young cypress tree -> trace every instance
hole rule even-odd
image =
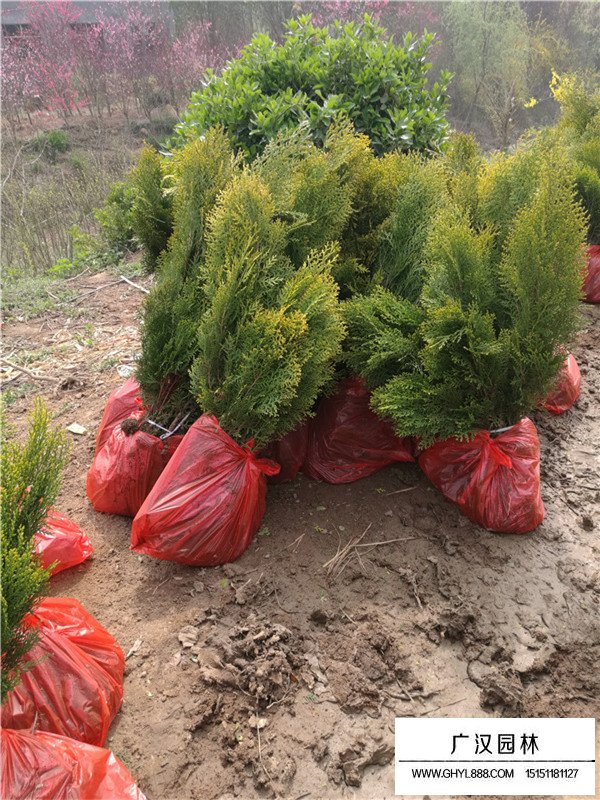
[[[0,615],[2,646],[2,664],[1,699],[3,703],[7,693],[18,683],[20,675],[28,666],[26,659],[27,653],[36,640],[36,631],[23,624],[23,620],[41,596],[49,577],[49,572],[41,567],[38,558],[33,555],[33,538],[46,517],[48,508],[55,502],[60,487],[62,470],[66,462],[67,452],[66,439],[61,430],[50,428],[50,418],[46,407],[38,399],[31,414],[29,434],[23,447],[9,434],[3,414],[0,440],[0,457],[2,472],[2,486],[0,490],[0,534],[2,581]]]
[[[585,73],[581,75],[565,75],[561,77],[554,75],[550,87],[561,108],[561,116],[558,126],[558,131],[564,147],[569,151],[574,163],[577,191],[589,216],[589,242],[595,244],[600,243],[600,81],[597,73]]]
[[[479,172],[484,166],[484,160],[476,141],[473,135],[456,132],[450,137],[448,146],[440,162],[446,174],[448,182],[448,189],[453,202],[460,208],[468,214],[470,220],[475,223],[479,220],[478,196],[478,188]]]
[[[171,175],[174,222],[175,227],[167,248],[161,257],[157,284],[145,302],[141,357],[136,371],[145,403],[152,408],[152,413],[168,426],[179,413],[197,410],[190,390],[188,374],[197,349],[196,334],[198,321],[206,305],[199,269],[206,255],[208,219],[222,189],[239,170],[239,160],[234,156],[227,138],[219,128],[208,132],[204,139],[192,142],[174,156]]]
[[[343,331],[337,303],[337,286],[330,273],[338,252],[333,246],[314,252],[297,272],[290,272],[283,284],[279,264],[272,257],[264,261],[252,242],[246,253],[227,266],[226,273],[214,294],[212,303],[199,328],[199,353],[192,370],[192,383],[200,405],[206,412],[215,414],[226,431],[241,444],[253,438],[259,448],[287,433],[309,414],[320,391],[332,377],[335,359],[339,355]],[[273,288],[278,285],[279,289],[274,296]]]
[[[163,189],[163,157],[152,147],[146,144],[141,153],[137,164],[130,174],[134,200],[131,214],[132,226],[135,235],[144,248],[144,259],[147,270],[155,270],[160,253],[165,249],[172,230],[171,203],[168,196]]]
[[[467,437],[477,428],[496,428],[510,425],[537,406],[550,389],[578,323],[578,301],[581,285],[585,215],[574,197],[568,164],[554,161],[554,152],[542,169],[531,199],[521,207],[513,219],[501,255],[497,239],[502,236],[500,224],[476,230],[465,211],[446,209],[437,217],[425,247],[424,260],[426,279],[422,297],[424,318],[418,330],[420,341],[417,362],[396,362],[396,374],[375,388],[372,408],[392,421],[398,434],[420,436],[425,444],[436,438]],[[363,357],[369,374],[368,352]],[[361,350],[355,346],[356,365]]]
[[[67,461],[68,451],[66,437],[60,429],[52,428],[49,411],[42,401],[37,399],[30,417],[29,431],[24,446],[14,439],[3,424],[0,462],[2,475],[0,528],[3,536],[3,542],[11,546],[29,547],[33,537],[45,520],[48,507],[53,505],[59,492],[62,480],[61,473]]]

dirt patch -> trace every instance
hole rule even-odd
[[[393,721],[395,716],[599,715],[600,597],[600,465],[598,455],[600,416],[600,308],[584,306],[586,326],[574,351],[583,373],[582,397],[570,412],[558,418],[541,412],[535,416],[542,443],[542,490],[547,519],[533,535],[492,535],[471,524],[429,484],[415,465],[400,464],[350,486],[334,487],[300,478],[291,484],[269,487],[267,513],[261,533],[237,563],[216,569],[195,569],[134,554],[128,549],[131,520],[94,513],[85,496],[85,474],[92,457],[95,431],[108,393],[122,381],[139,348],[138,312],[144,295],[123,283],[88,295],[80,318],[67,305],[48,316],[4,326],[5,350],[28,354],[27,368],[56,378],[60,386],[35,382],[61,425],[82,424],[88,433],[72,437],[73,453],[58,508],[81,524],[96,547],[90,563],[57,575],[50,584],[52,594],[76,596],[115,635],[126,653],[125,701],[107,742],[134,773],[150,800],[227,800],[234,797],[393,798]],[[403,540],[372,549],[362,564],[354,558],[336,578],[323,567],[346,543],[370,527],[364,541]],[[32,392],[10,405],[9,414],[17,429],[24,430]],[[99,286],[87,276],[72,282],[78,295]]]

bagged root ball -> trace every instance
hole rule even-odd
[[[194,566],[213,566],[233,561],[247,548],[260,525],[265,511],[266,476],[279,472],[279,466],[268,459],[259,459],[253,454],[251,441],[242,448],[220,427],[216,418],[204,414],[189,429],[177,451],[149,494],[133,521],[131,541],[131,549],[139,553]]]
[[[414,462],[413,440],[409,438],[398,438],[389,422],[378,417],[370,408],[370,393],[360,378],[351,378],[343,381],[335,395],[323,399],[319,405],[316,416],[310,421],[308,447],[304,470],[311,478],[333,484],[349,483],[368,476],[394,462]]]
[[[569,354],[565,361],[563,366],[558,375],[555,387],[551,393],[543,403],[544,408],[554,414],[560,414],[570,409],[580,396],[581,378],[581,374],[577,363],[573,355]]]
[[[87,744],[65,737],[39,731],[34,732],[2,729],[1,734],[1,796],[7,800],[29,800],[33,798],[51,798],[57,800],[146,800],[123,764],[108,750]]]
[[[121,705],[123,693],[124,656],[114,639],[76,600],[69,598],[45,598],[36,607],[26,624],[38,627],[39,639],[27,656],[30,666],[21,676],[21,682],[9,692],[2,707],[2,726],[15,729],[29,729],[35,725],[36,729],[65,736],[94,745],[103,745],[110,725]]]
[[[587,265],[583,287],[584,298],[587,303],[600,303],[600,245],[591,245],[587,251]]]
[[[113,391],[109,397],[97,433],[95,451],[96,455],[109,438],[115,427],[135,413],[140,411],[141,403],[140,388],[136,379],[130,378],[124,384]]]
[[[119,423],[114,429],[103,446],[96,454],[87,475],[86,489],[88,498],[96,511],[134,517],[183,438],[177,434],[165,440],[141,430],[127,433]]]
[[[87,536],[79,526],[54,509],[49,509],[46,519],[39,531],[34,536],[34,553],[41,556],[41,564],[45,569],[54,564],[51,573],[55,574],[63,570],[84,562],[93,553],[93,548]]]
[[[527,417],[507,430],[493,437],[489,431],[479,431],[469,442],[450,439],[439,442],[424,450],[419,457],[419,466],[436,487],[459,508],[460,512],[474,522],[489,530],[501,533],[524,533],[532,531],[544,520],[544,509],[540,491],[540,445],[535,425]]]

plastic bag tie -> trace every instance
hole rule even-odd
[[[241,450],[246,458],[250,461],[266,476],[274,476],[279,474],[281,467],[278,463],[268,458],[257,458],[253,451],[255,443],[255,437],[253,437],[246,442]]]
[[[513,469],[513,465],[512,460],[508,454],[500,447],[496,443],[489,431],[485,430],[480,432],[478,435],[482,440],[482,447],[486,447],[497,468],[498,467],[503,466],[509,469]]]

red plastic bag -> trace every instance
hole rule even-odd
[[[294,480],[305,462],[308,445],[309,425],[306,421],[301,425],[278,441],[270,445],[261,455],[274,461],[280,465],[280,472],[276,475],[269,477],[269,483],[279,484]]]
[[[34,552],[41,557],[42,566],[47,568],[54,563],[52,575],[83,562],[93,553],[93,548],[86,534],[73,522],[54,509],[50,509],[42,528],[34,535]]]
[[[87,475],[86,489],[88,497],[96,511],[134,517],[182,440],[182,436],[175,435],[163,440],[144,431],[137,431],[130,435],[126,434],[119,423],[114,429],[102,448],[96,454]]]
[[[4,800],[146,800],[123,764],[108,750],[49,733],[2,729],[1,734],[1,795]]]
[[[360,378],[351,378],[343,381],[335,395],[323,399],[319,405],[315,418],[311,421],[306,460],[303,469],[311,478],[333,484],[349,483],[368,476],[394,462],[411,462],[415,460],[412,439],[398,437],[388,422],[378,417],[370,408],[370,394]]]
[[[233,561],[245,551],[259,527],[265,511],[266,476],[277,474],[280,466],[269,460],[257,458],[251,451],[252,441],[242,448],[222,429],[214,416],[202,415],[187,431],[180,446],[141,507],[133,522],[130,548],[136,552],[195,566],[212,566]]]
[[[476,523],[492,531],[504,533],[526,533],[536,528],[544,519],[544,509],[541,497],[539,472],[540,448],[536,427],[530,419],[525,418],[494,438],[489,431],[480,431],[468,442],[450,439],[437,443],[423,451],[419,457],[419,465],[430,480],[446,497],[458,505],[460,512]]]
[[[584,298],[587,303],[600,303],[600,245],[590,245],[587,251],[587,268],[583,285]]]
[[[573,355],[569,354],[564,363],[558,375],[555,388],[544,402],[543,407],[547,410],[555,414],[560,414],[570,409],[580,396],[581,374],[577,363]]]
[[[123,691],[124,655],[114,639],[77,601],[71,598],[44,598],[26,622],[39,628],[39,640],[29,652],[27,659],[33,666],[23,673],[19,685],[8,694],[2,707],[2,726],[17,729],[29,729],[35,724],[39,730],[66,736],[91,744],[100,745],[104,743],[110,725],[122,703]]]
[[[141,408],[140,387],[135,379],[129,378],[124,384],[113,391],[109,396],[97,434],[95,452],[98,453],[113,432],[114,428]]]

